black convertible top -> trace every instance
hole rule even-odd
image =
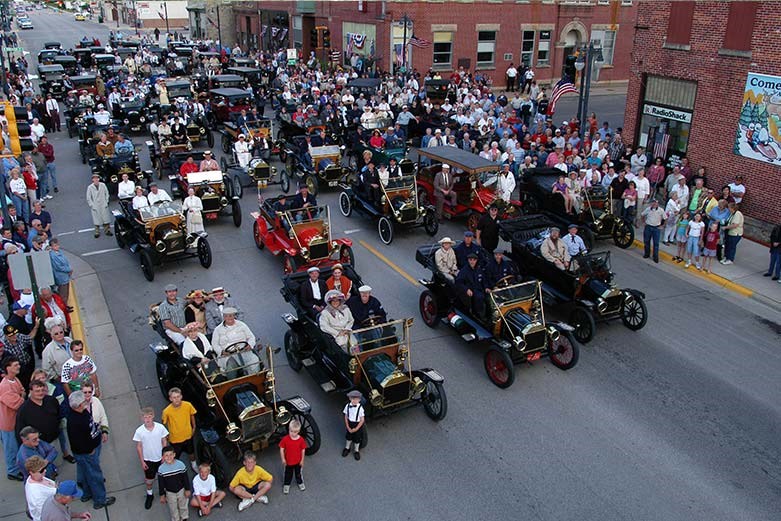
[[[560,226],[560,224],[543,214],[522,216],[517,218],[499,221],[498,225],[502,239],[517,244],[524,243],[530,239],[537,237],[539,233],[554,226]]]
[[[474,173],[499,170],[499,165],[472,153],[456,147],[444,146],[424,148],[417,149],[419,155],[430,158],[436,161],[449,164],[454,167]]]
[[[358,88],[377,88],[381,83],[381,79],[377,78],[359,78],[349,81],[347,86],[351,88],[353,87]]]
[[[238,98],[240,97],[247,98],[251,95],[245,90],[241,89],[232,87],[224,88],[212,89],[209,93],[229,98]]]

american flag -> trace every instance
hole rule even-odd
[[[414,47],[422,48],[426,48],[432,46],[432,42],[428,40],[416,37],[414,34],[409,38],[408,43]]]
[[[564,76],[554,87],[551,93],[548,109],[548,115],[554,115],[556,104],[561,96],[567,93],[577,93],[575,86],[567,76]]]
[[[666,133],[657,136],[654,147],[653,154],[654,157],[658,157],[665,158],[667,153],[668,148],[670,139],[670,135]]]

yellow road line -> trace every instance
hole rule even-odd
[[[70,314],[71,318],[71,337],[75,339],[81,340],[84,344],[85,353],[89,354],[89,349],[87,345],[85,334],[80,313],[80,309],[77,296],[76,294],[75,281],[71,280],[70,282],[69,303],[66,304],[69,305],[75,310]]]
[[[707,273],[694,268],[690,270],[685,270],[689,273],[704,279],[712,283],[732,291],[745,297],[750,297],[755,293],[751,289],[731,281],[721,276],[711,273]],[[673,255],[660,249],[659,252],[659,258],[669,263],[674,264]],[[636,239],[633,244],[637,249],[643,249],[645,244],[641,241]]]
[[[378,258],[385,263],[392,269],[408,281],[415,286],[420,286],[417,280],[373,247],[367,243],[363,240],[359,240],[359,243],[370,252]]]

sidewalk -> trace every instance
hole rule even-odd
[[[91,356],[98,365],[103,394],[101,398],[109,419],[111,434],[101,456],[101,466],[105,475],[108,495],[117,496],[117,502],[109,511],[111,521],[135,521],[157,516],[158,510],[144,511],[140,499],[143,495],[143,486],[135,446],[130,439],[139,423],[139,400],[131,381],[129,371],[120,346],[97,275],[89,265],[76,255],[67,254],[74,271],[74,291],[78,309],[73,314],[80,327],[74,327],[74,335],[79,337],[81,327]],[[0,484],[0,518],[15,521],[27,520],[23,484],[3,479]],[[93,511],[90,504],[77,501],[71,506],[74,512],[91,511],[94,520],[107,519],[106,513]],[[76,466],[59,459],[60,471],[58,481],[75,478]],[[55,442],[55,447],[59,450],[59,443]]]
[[[676,263],[671,259],[677,255],[677,245],[668,245],[660,244],[660,261],[676,266],[683,271],[741,295],[758,301],[776,310],[781,311],[781,284],[763,276],[769,265],[769,252],[768,247],[744,238],[738,243],[735,263],[730,265],[723,265],[714,259],[711,269],[714,273],[710,274],[697,270],[693,263],[688,269],[684,269],[684,262]],[[644,246],[643,240],[643,227],[635,229],[635,247],[642,250]]]

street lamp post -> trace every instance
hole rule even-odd
[[[411,20],[405,12],[401,20],[403,24],[403,33],[402,56],[402,72],[406,73],[407,67],[407,29],[408,25]]]
[[[584,45],[580,50],[579,56],[575,63],[575,68],[581,75],[581,80],[578,107],[578,118],[580,122],[580,137],[584,142],[587,135],[585,128],[590,93],[590,89],[593,67],[600,69],[604,63],[601,46],[595,46],[592,41],[588,45]]]

